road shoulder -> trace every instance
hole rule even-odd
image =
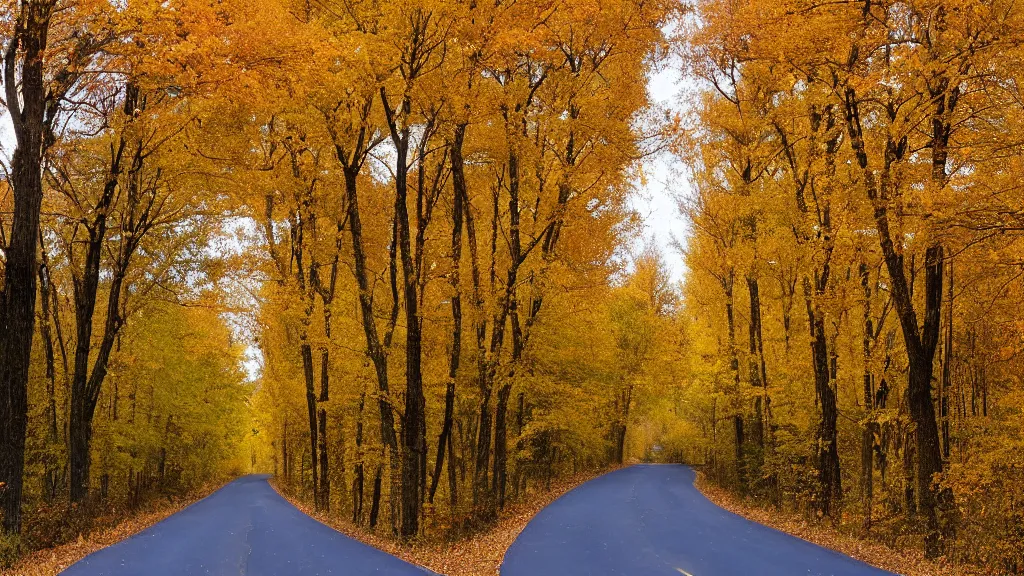
[[[505,553],[532,518],[541,510],[572,489],[612,470],[604,469],[597,471],[582,473],[570,478],[552,482],[550,488],[532,496],[528,501],[514,504],[505,509],[497,522],[489,527],[473,534],[453,540],[433,539],[405,544],[369,531],[335,515],[318,513],[303,501],[285,492],[271,479],[270,484],[276,492],[301,511],[322,523],[352,538],[435,573],[450,576],[498,576]]]
[[[987,573],[973,566],[954,566],[928,561],[919,548],[905,549],[896,549],[879,542],[858,537],[822,523],[811,523],[798,514],[759,506],[742,500],[733,494],[709,481],[703,473],[698,473],[694,485],[700,493],[717,506],[744,518],[851,557],[881,569],[907,576],[986,576]]]
[[[235,478],[230,478],[222,482],[212,483],[187,495],[170,500],[163,498],[157,498],[145,505],[142,510],[120,520],[114,524],[79,536],[76,540],[54,547],[34,551],[21,558],[15,565],[7,569],[0,569],[0,576],[55,576],[86,556],[127,539],[196,503],[230,483]]]

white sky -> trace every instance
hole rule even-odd
[[[13,152],[14,142],[14,136],[12,132],[13,127],[11,126],[9,117],[5,108],[0,107],[0,160],[8,165],[10,156]]]
[[[642,242],[652,242],[661,249],[665,261],[675,281],[682,281],[685,271],[682,256],[673,245],[673,238],[683,240],[688,232],[688,224],[679,211],[677,199],[680,195],[690,195],[690,186],[680,162],[666,152],[646,159],[642,167],[646,177],[646,185],[638,187],[638,193],[632,203],[641,218],[644,226]],[[672,112],[683,112],[683,98],[681,92],[684,87],[679,64],[671,58],[660,70],[656,70],[648,80],[648,92],[653,104]]]

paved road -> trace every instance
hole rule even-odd
[[[268,484],[265,476],[247,476],[234,481],[215,493],[129,539],[90,555],[61,573],[67,576],[312,576],[345,575],[358,576],[376,574],[401,576],[430,574],[422,569],[343,535],[305,515],[279,496]]]
[[[588,482],[560,498],[533,518],[507,552],[501,570],[501,576],[615,576],[804,576],[881,576],[890,574],[850,558],[729,513],[707,500],[693,485],[695,474],[690,468],[679,465],[638,465],[610,473]]]

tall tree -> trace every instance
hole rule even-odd
[[[57,15],[57,0],[25,0],[18,3],[11,15],[13,24],[10,36],[4,39],[3,62],[4,105],[11,119],[16,143],[11,162],[10,181],[14,194],[14,211],[9,243],[4,247],[3,286],[0,296],[0,428],[0,507],[3,511],[3,530],[8,533],[19,532],[21,524],[22,479],[27,419],[27,385],[34,327],[40,210],[43,195],[42,166],[46,152],[56,141],[55,129],[66,96],[77,84],[87,64],[106,40],[102,30],[94,30],[68,38],[56,38],[63,54],[54,58],[51,34]]]

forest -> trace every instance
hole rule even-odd
[[[688,271],[683,303],[694,398],[701,398],[701,429],[712,441],[704,447],[713,474],[753,498],[854,525],[889,542],[922,545],[927,555],[983,564],[998,573],[1018,573],[1024,566],[1021,372],[1022,184],[1022,11],[1013,2],[703,2],[696,23],[686,29],[685,60],[699,99],[677,148],[693,174],[695,193],[681,202],[694,227],[683,248]]]
[[[993,575],[1024,572],[1024,315],[1024,7],[1010,0],[495,0],[2,0],[0,111],[0,563],[68,541],[162,499],[201,492],[242,474],[272,473],[276,489],[352,526],[402,542],[469,537],[495,523],[511,504],[538,498],[555,482],[638,462],[685,462],[745,502],[957,565],[985,566]],[[655,241],[635,200],[649,188],[653,162],[668,162],[676,171],[667,191],[685,223],[666,246]],[[668,67],[683,77],[669,108],[654,99],[648,80]]]

